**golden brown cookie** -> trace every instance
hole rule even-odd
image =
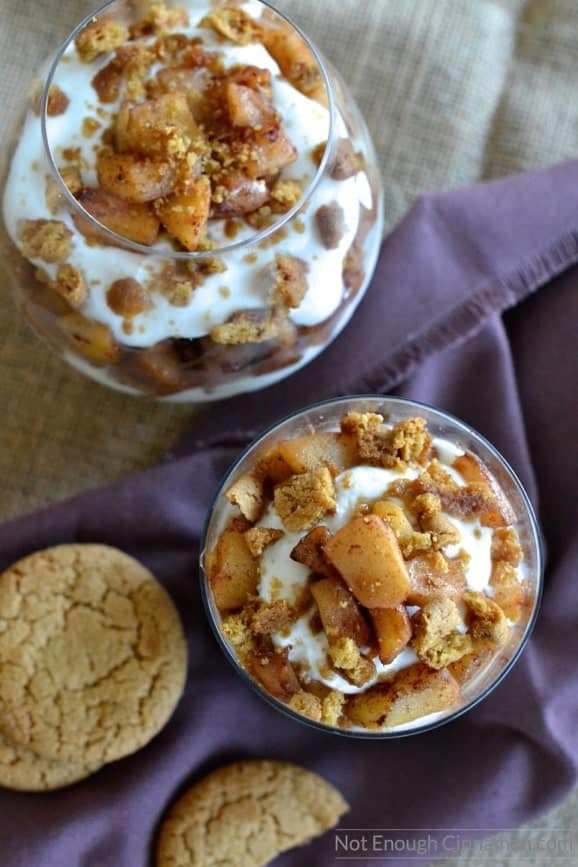
[[[0,735],[0,786],[10,789],[33,792],[42,792],[62,788],[73,784],[87,777],[96,771],[99,767],[88,767],[78,764],[55,761],[39,756],[31,751],[12,742]]]
[[[244,761],[220,768],[189,789],[172,807],[162,825],[157,852],[157,867],[213,867],[218,864],[240,867],[261,867],[282,852],[304,844],[333,827],[349,807],[339,792],[318,775],[292,764],[270,761]]]
[[[186,646],[178,613],[164,589],[139,562],[112,547],[89,545],[64,545],[37,552],[16,563],[0,576],[0,730],[8,739],[50,759],[91,766],[118,759],[143,747],[168,721],[182,693],[186,672]]]

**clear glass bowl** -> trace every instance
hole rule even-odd
[[[334,734],[372,739],[391,739],[425,732],[451,721],[469,711],[485,698],[504,680],[519,658],[530,636],[538,613],[542,590],[543,574],[543,559],[540,534],[533,508],[520,481],[508,463],[486,439],[462,421],[432,406],[396,397],[370,396],[353,396],[326,401],[304,409],[284,419],[268,430],[246,450],[228,472],[217,492],[209,511],[201,543],[200,568],[202,593],[207,615],[221,649],[243,680],[267,702],[294,720]],[[233,649],[220,630],[221,617],[213,599],[205,568],[207,554],[214,549],[218,537],[228,519],[236,512],[223,494],[234,482],[253,468],[256,456],[262,454],[279,441],[313,432],[338,431],[341,417],[348,412],[363,412],[381,413],[389,425],[418,415],[426,419],[431,436],[447,440],[464,451],[470,451],[484,462],[509,502],[517,518],[513,526],[517,531],[523,553],[528,599],[519,621],[511,626],[508,642],[496,652],[490,662],[462,687],[460,702],[445,711],[393,728],[380,731],[340,728],[313,721],[292,709],[265,690],[240,664]]]
[[[295,25],[265,2],[251,0],[243,6],[265,24],[269,48],[295,86],[282,76],[262,44],[238,45],[221,38],[209,28],[193,33],[225,58],[225,65],[268,66],[273,74],[274,103],[299,154],[296,162],[268,176],[259,150],[255,178],[238,182],[247,195],[218,202],[220,187],[213,178],[210,229],[196,249],[188,250],[162,231],[155,241],[149,240],[141,209],[131,240],[96,193],[95,151],[103,145],[123,150],[111,127],[124,94],[132,105],[143,100],[142,87],[130,79],[130,64],[122,66],[123,84],[114,102],[99,102],[92,81],[97,72],[114,86],[116,55],[111,51],[85,63],[79,61],[74,41],[111,21],[129,28],[142,19],[150,4],[144,0],[113,0],[86,18],[68,37],[34,83],[24,119],[14,131],[11,155],[6,161],[3,204],[2,267],[25,319],[73,366],[102,383],[127,392],[183,402],[210,401],[266,387],[293,373],[318,355],[346,325],[363,296],[374,271],[383,232],[382,189],[375,153],[363,118],[342,80]],[[158,34],[144,35],[165,64],[176,64],[185,78],[158,79],[156,64],[146,74],[155,83],[145,96],[184,91],[194,115],[199,84],[193,82],[195,54],[169,54],[182,48]],[[306,293],[290,301],[276,291],[282,274],[277,255],[304,262]],[[190,23],[196,23],[219,3],[197,0],[166,0],[168,10],[186,9]],[[298,197],[271,198],[276,181],[299,181]],[[61,224],[55,235],[42,241],[36,220]],[[335,203],[342,209],[337,220],[318,210]],[[244,325],[233,332],[217,327],[240,318]],[[246,131],[247,141],[261,141],[258,127]],[[72,252],[57,247],[63,235],[71,240]],[[59,105],[55,84],[67,96],[68,106]],[[174,33],[184,32],[185,24],[177,24]],[[237,211],[256,207],[248,216]]]

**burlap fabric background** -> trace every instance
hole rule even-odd
[[[278,0],[279,7],[293,15],[341,72],[361,105],[376,142],[386,186],[389,226],[394,224],[421,191],[460,185],[549,164],[578,155],[578,3],[574,0]],[[0,301],[0,518],[23,512],[154,462],[176,442],[193,415],[194,409],[144,402],[113,393],[84,379],[53,357],[18,319],[5,292]],[[40,61],[95,4],[84,0],[0,0],[0,111],[4,135],[13,122],[31,76]],[[553,828],[575,826],[578,807],[576,798],[539,823],[502,839],[516,850]],[[463,864],[502,864],[501,856],[461,858]]]

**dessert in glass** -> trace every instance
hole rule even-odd
[[[537,522],[521,483],[499,453],[469,426],[438,409],[398,398],[352,397],[321,403],[281,421],[249,448],[225,478],[215,498],[205,530],[201,558],[202,585],[207,613],[222,649],[244,679],[265,699],[292,717],[325,730],[355,737],[392,738],[425,731],[457,717],[486,697],[511,669],[529,637],[538,610],[542,580],[542,560]]]
[[[367,129],[351,96],[311,43],[292,23],[262,0],[178,0],[164,3],[114,0],[76,27],[37,83],[8,168],[3,200],[4,264],[25,318],[62,356],[84,373],[117,389],[179,401],[209,401],[269,386],[312,360],[344,328],[364,294],[375,266],[383,230],[382,198],[377,162]]]

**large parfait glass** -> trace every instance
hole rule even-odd
[[[243,2],[113,0],[75,27],[33,83],[25,114],[5,160],[3,207],[2,266],[25,319],[74,367],[102,383],[127,392],[185,402],[214,400],[269,386],[307,364],[327,346],[346,325],[363,296],[374,270],[383,230],[381,187],[375,154],[363,118],[339,76],[295,25],[262,0]]]

